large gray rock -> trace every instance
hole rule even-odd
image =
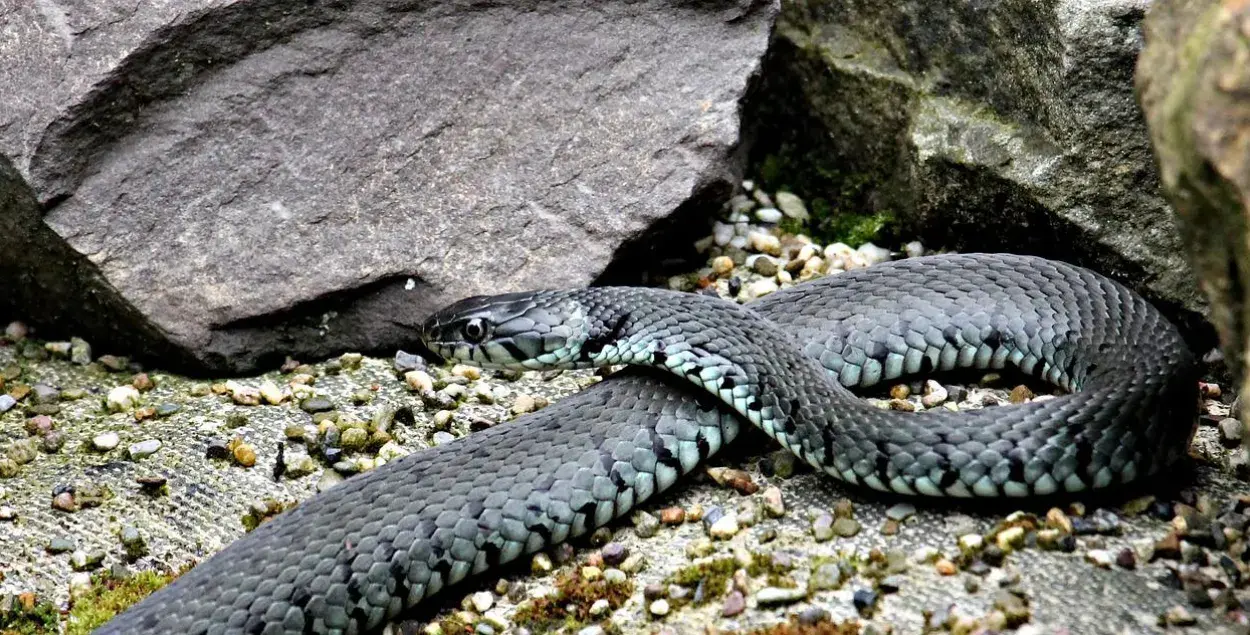
[[[1217,330],[1229,368],[1241,378],[1241,420],[1250,424],[1250,375],[1245,369],[1250,343],[1250,301],[1246,289],[1250,274],[1250,40],[1250,3],[1212,0],[1161,0],[1151,8],[1146,23],[1146,45],[1139,60],[1137,81],[1166,191],[1174,206],[1191,260],[1201,279],[1201,287],[1211,301],[1210,318]]]
[[[811,0],[785,3],[762,72],[762,89],[751,98],[745,119],[757,124],[751,135],[753,160],[768,187],[788,187],[813,200],[827,234],[855,229],[854,216],[891,225],[933,247],[1033,253],[1072,261],[1109,273],[1170,306],[1172,315],[1193,320],[1204,307],[1159,184],[1148,136],[1134,96],[1133,74],[1147,0],[1086,0],[974,2],[959,0],[902,0],[887,2]]]
[[[114,1],[74,4],[43,2],[9,4],[0,41],[0,148],[34,192],[50,232],[28,225],[31,241],[65,243],[50,268],[77,257],[98,275],[82,284],[106,300],[101,311],[86,311],[69,295],[44,299],[78,331],[114,333],[103,343],[166,351],[199,370],[240,371],[292,355],[317,356],[345,349],[381,349],[411,341],[411,327],[430,309],[461,296],[534,287],[585,285],[623,257],[639,255],[674,218],[702,212],[725,196],[735,179],[739,99],[764,50],[775,9],[770,2],[511,3],[309,2],[226,0],[144,4]]]

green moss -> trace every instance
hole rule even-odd
[[[594,621],[590,615],[590,608],[598,599],[606,599],[611,609],[620,608],[633,592],[633,582],[613,583],[603,579],[585,580],[576,572],[558,575],[556,582],[557,593],[553,596],[536,598],[521,605],[513,616],[514,623],[537,632],[549,632],[562,627],[574,632]],[[610,633],[620,630],[606,620],[599,625]]]
[[[33,635],[54,634],[58,632],[59,612],[51,602],[43,602],[36,601],[34,594],[20,594],[14,607],[8,610],[0,611],[0,635]]]
[[[279,514],[297,506],[299,501],[278,501],[274,499],[267,499],[249,508],[247,513],[241,517],[241,521],[246,531],[249,532]]]
[[[141,571],[123,579],[116,579],[106,572],[93,575],[91,587],[75,598],[70,609],[65,635],[86,635],[109,620],[116,615],[169,583],[188,569],[188,567],[175,574],[164,574],[152,571]]]
[[[474,625],[466,622],[458,613],[455,613],[443,619],[439,620],[439,626],[444,635],[469,634],[474,632]]]
[[[828,243],[841,242],[852,246],[892,237],[897,226],[896,217],[890,210],[863,211],[869,209],[865,200],[881,179],[873,175],[862,173],[845,173],[819,163],[812,157],[798,158],[786,155],[791,149],[784,146],[779,154],[771,154],[764,158],[757,168],[758,182],[767,191],[790,191],[804,199],[810,217],[806,222],[785,217],[780,224],[782,230],[795,234],[807,234],[819,242]]]
[[[707,562],[691,565],[678,570],[668,577],[668,583],[693,588],[697,588],[701,581],[704,585],[703,604],[715,598],[723,597],[729,587],[733,574],[740,566],[734,558],[719,558]]]

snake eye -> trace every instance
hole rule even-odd
[[[485,339],[486,335],[486,325],[483,319],[478,318],[474,318],[467,321],[463,327],[463,333],[465,338],[472,343],[478,343]]]

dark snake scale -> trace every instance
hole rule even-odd
[[[903,259],[806,283],[742,306],[707,296],[641,288],[602,288],[524,293],[464,300],[434,315],[422,329],[427,346],[446,357],[487,367],[582,367],[624,364],[653,366],[648,370],[627,370],[538,412],[354,476],[266,523],[96,631],[111,634],[370,633],[448,585],[601,526],[665,490],[734,438],[749,421],[815,468],[854,485],[908,497],[1023,497],[1105,490],[1159,474],[1185,455],[1194,427],[1197,390],[1195,362],[1176,329],[1146,301],[1123,286],[1084,269],[1038,258],[994,253]],[[1066,389],[1070,394],[1031,403],[959,412],[938,408],[918,414],[877,409],[847,390],[909,375],[962,368],[993,369],[1014,367]]]

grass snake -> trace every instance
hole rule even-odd
[[[350,478],[259,527],[96,631],[105,634],[369,633],[451,584],[602,526],[671,486],[734,438],[748,420],[817,469],[856,485],[911,497],[1023,497],[1108,489],[1158,474],[1184,456],[1194,429],[1197,390],[1195,362],[1177,330],[1147,301],[1116,282],[1079,267],[1028,256],[970,253],[906,259],[800,284],[743,306],[707,296],[628,286],[533,292],[465,299],[433,315],[421,329],[428,347],[446,357],[488,367],[550,368],[635,364],[652,368],[627,370],[550,407]],[[994,369],[1012,366],[1070,391],[1066,395],[1032,403],[960,412],[938,408],[917,415],[875,408],[849,391],[909,375],[963,368]]]

